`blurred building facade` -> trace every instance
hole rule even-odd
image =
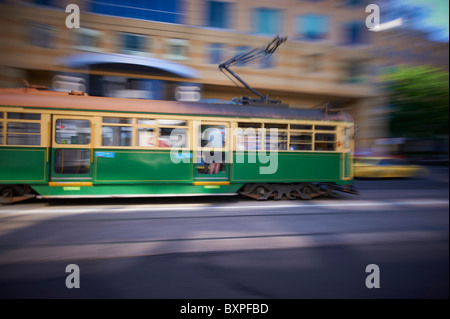
[[[387,120],[388,113],[378,81],[380,67],[407,62],[409,56],[394,52],[415,52],[405,39],[404,44],[397,42],[394,35],[369,32],[365,24],[367,0],[245,0],[168,0],[106,1],[84,0],[38,0],[16,1],[1,0],[0,8],[0,87],[16,87],[22,85],[21,79],[25,79],[30,83],[44,85],[63,90],[85,90],[92,95],[139,98],[203,101],[231,100],[235,96],[246,95],[218,70],[218,64],[238,54],[268,43],[276,34],[287,35],[288,39],[269,60],[263,59],[232,69],[260,92],[279,99],[293,107],[309,108],[328,101],[332,107],[345,108],[355,119],[358,129],[357,148],[371,148],[377,139],[388,137]],[[73,2],[81,8],[80,28],[67,29],[65,7]],[[435,63],[444,59],[445,47],[441,51],[424,49],[419,58]],[[446,56],[448,69],[448,43]]]

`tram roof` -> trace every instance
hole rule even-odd
[[[35,108],[58,109],[65,109],[85,111],[104,111],[138,113],[170,114],[218,116],[222,117],[251,118],[294,119],[322,120],[335,121],[352,121],[352,118],[346,113],[333,110],[315,109],[281,108],[274,107],[246,106],[227,104],[218,104],[152,100],[114,98],[70,95],[66,92],[43,91],[34,89],[0,89],[0,104],[3,106],[17,106]]]

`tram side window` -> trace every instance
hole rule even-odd
[[[201,140],[201,147],[224,148],[225,146],[226,140],[225,136],[226,130],[225,126],[221,125],[201,125],[201,131],[199,136]]]
[[[85,145],[90,143],[91,129],[90,120],[62,119],[56,119],[55,136],[55,140],[57,144],[78,144]]]
[[[151,125],[153,126],[157,124],[156,120],[152,119],[138,119],[138,124],[141,125]]]
[[[313,151],[313,125],[309,124],[290,124],[289,126],[290,130],[289,149],[291,151]]]
[[[103,117],[102,136],[102,146],[122,146],[126,147],[132,146],[133,136],[133,125],[136,119],[132,118],[108,117]]]
[[[104,117],[103,119],[103,123],[116,124],[133,124],[133,118],[122,118],[108,117]]]
[[[102,146],[132,146],[132,137],[133,127],[125,126],[102,126]]]
[[[176,120],[160,119],[159,121],[158,119],[158,124],[162,126],[186,126],[186,121],[182,120]]]
[[[169,147],[186,148],[188,144],[188,138],[187,129],[182,127],[187,125],[187,122],[185,120],[169,119],[159,119],[157,124],[164,127],[159,127],[158,132],[158,147]],[[166,128],[165,126],[170,126]]]
[[[6,124],[6,145],[41,145],[41,123],[31,122],[16,122],[8,121]],[[7,119],[26,120],[41,120],[41,114],[18,113],[8,113]],[[3,124],[0,130],[0,134],[3,141]]]
[[[22,113],[12,112],[8,112],[7,118],[10,119],[30,120],[41,120],[41,114],[35,113]]]
[[[271,132],[270,130],[266,130],[265,149],[268,150],[287,150],[287,132],[282,132],[278,131],[276,135],[273,131]]]
[[[266,137],[265,138],[265,150],[287,150],[288,135],[287,132],[287,124],[267,123],[265,125],[264,123]]]
[[[167,119],[138,119],[138,146],[143,146],[165,148],[173,147],[184,148],[188,146],[189,137],[187,128],[182,128],[188,124],[185,120]]]
[[[169,147],[186,148],[188,139],[187,130],[183,128],[159,128],[159,147]]]
[[[0,122],[0,145],[4,144],[3,143],[3,122]]]
[[[303,125],[291,124],[290,127],[291,130],[312,130],[312,125]]]
[[[291,132],[290,137],[290,145],[289,149],[292,150],[312,151],[312,133],[300,132]]]
[[[265,150],[287,150],[288,137],[287,130],[288,126],[287,124],[271,123],[265,123],[264,125],[266,134],[265,143]]]
[[[238,123],[238,129],[236,135],[236,149],[241,151],[244,150],[257,150],[261,149],[261,135],[262,137],[261,130],[262,124],[254,123]]]
[[[138,128],[138,146],[146,146],[155,147],[157,143],[156,144],[155,129],[153,128]]]
[[[336,130],[336,126],[319,125],[315,125],[315,130],[326,131],[334,131]]]
[[[336,135],[332,133],[315,133],[315,150],[320,151],[334,151],[336,148]]]

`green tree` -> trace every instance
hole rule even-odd
[[[391,69],[382,77],[389,95],[390,105],[392,109],[390,121],[391,135],[394,137],[427,138],[448,135],[449,133],[448,123],[449,119],[449,76],[448,72],[428,66],[411,67],[405,66],[399,66]]]

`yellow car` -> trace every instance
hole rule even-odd
[[[429,171],[423,166],[411,164],[404,160],[399,158],[379,157],[356,157],[354,164],[354,178],[395,178],[418,177],[422,177],[428,175]]]

